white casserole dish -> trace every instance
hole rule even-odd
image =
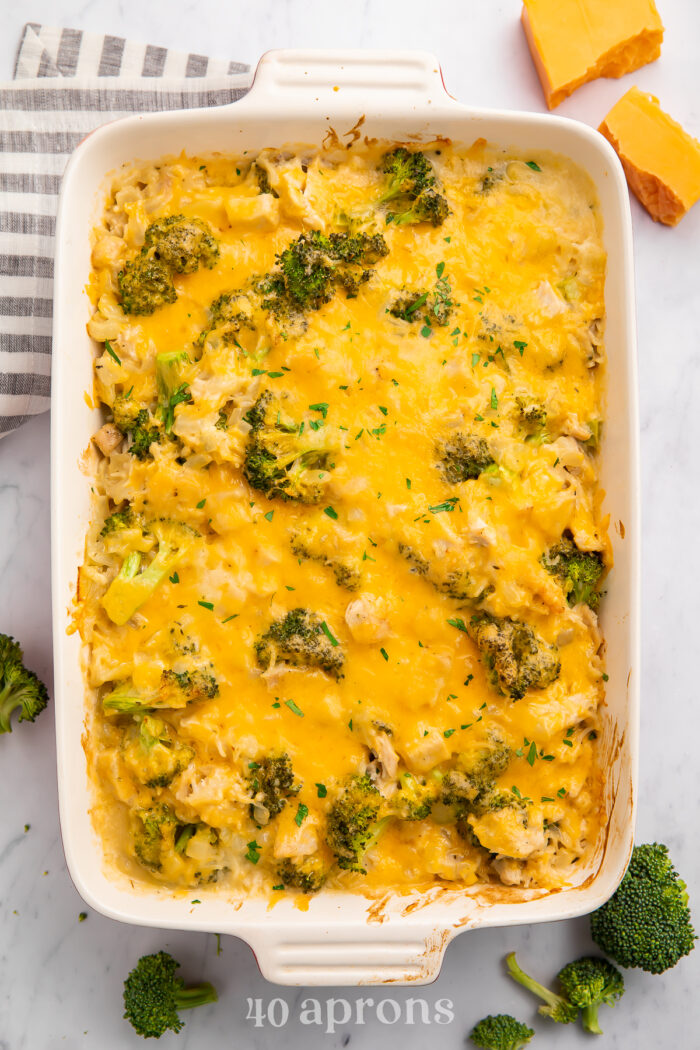
[[[250,93],[232,106],[132,117],[104,126],[81,143],[66,170],[59,204],[55,282],[52,425],[53,607],[60,818],[68,867],[78,891],[91,907],[114,919],[136,924],[234,934],[250,943],[265,978],[281,984],[316,985],[428,982],[437,978],[446,946],[457,933],[472,928],[568,918],[592,911],[612,894],[625,869],[633,843],[638,747],[639,591],[638,426],[631,228],[627,189],[619,160],[601,135],[580,123],[547,115],[474,110],[458,103],[446,93],[437,60],[421,52],[322,52],[276,51],[262,57]],[[286,900],[269,910],[266,900],[230,901],[225,895],[196,891],[202,903],[191,904],[193,894],[137,887],[107,870],[89,815],[90,791],[81,737],[85,722],[80,637],[67,631],[90,510],[90,483],[80,467],[84,452],[102,419],[84,398],[91,389],[94,346],[84,328],[92,312],[85,289],[90,269],[90,232],[101,207],[105,176],[123,163],[182,152],[240,152],[291,143],[320,144],[333,127],[340,141],[350,143],[361,135],[418,142],[444,136],[469,145],[479,136],[504,147],[551,150],[568,156],[587,171],[596,185],[602,208],[608,263],[606,285],[609,416],[604,431],[601,471],[615,559],[601,618],[607,640],[608,702],[602,744],[607,777],[608,831],[579,886],[554,893],[489,886],[457,891],[438,888],[426,895],[371,901],[351,895],[320,894],[305,913]]]

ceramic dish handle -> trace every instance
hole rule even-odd
[[[253,104],[259,99],[268,105],[272,103],[281,110],[298,110],[301,103],[306,108],[333,103],[331,112],[335,113],[347,103],[355,111],[371,98],[373,108],[379,103],[384,112],[397,110],[405,114],[413,106],[424,108],[427,102],[446,101],[447,95],[438,61],[429,52],[378,50],[333,50],[329,51],[273,50],[264,54],[257,67],[251,90],[243,101]]]
[[[263,928],[256,936],[246,938],[253,950],[262,974],[268,980],[281,985],[337,986],[429,983],[438,977],[449,936],[446,931],[429,926],[419,927],[378,926],[374,929],[360,922],[354,927],[333,925],[319,937],[319,929],[300,937],[301,928],[291,930],[285,935],[276,930],[267,935]]]

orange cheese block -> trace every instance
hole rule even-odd
[[[611,143],[621,159],[630,188],[654,219],[668,225],[676,225],[688,210],[700,197],[700,142],[692,137],[675,121],[661,109],[656,98],[632,87],[612,108],[598,129]]]
[[[548,107],[552,109],[581,85],[598,77],[620,77],[659,57],[664,29],[653,0],[524,0],[522,22],[528,43],[542,84]]]

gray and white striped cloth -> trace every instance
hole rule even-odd
[[[247,65],[135,43],[116,36],[91,34],[28,23],[23,30],[12,81],[0,85],[0,438],[18,427],[30,417],[49,409],[54,237],[58,190],[68,157],[82,139],[103,122],[135,112],[159,111],[228,104],[244,95],[252,80]]]

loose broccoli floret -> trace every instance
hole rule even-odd
[[[179,274],[196,272],[201,264],[210,270],[214,267],[219,257],[219,245],[207,224],[201,220],[180,215],[175,215],[156,221],[147,228],[143,252]]]
[[[270,818],[277,816],[285,806],[288,798],[297,794],[301,787],[301,783],[295,782],[293,767],[289,755],[285,753],[277,756],[264,756],[257,762],[250,764],[248,778],[250,789],[255,801],[250,806],[251,816],[256,817],[256,806],[262,806],[268,813]]]
[[[585,603],[594,609],[598,608],[601,595],[595,588],[604,568],[601,552],[595,551],[580,551],[571,538],[565,534],[560,542],[551,548],[540,559],[547,571],[559,578],[562,582],[570,605]]]
[[[336,679],[342,677],[344,654],[336,640],[328,637],[330,629],[316,614],[302,608],[297,608],[287,613],[285,617],[272,623],[268,630],[255,642],[255,650],[258,663],[264,670],[278,663],[311,668],[318,668]]]
[[[118,574],[108,588],[101,601],[102,605],[110,619],[119,626],[124,625],[144,602],[149,598],[166,575],[170,574],[191,547],[198,535],[193,529],[181,523],[165,520],[149,523],[149,531],[157,540],[157,551],[147,566],[141,572],[142,553],[134,551],[127,555]]]
[[[500,794],[494,792],[495,781],[507,768],[511,758],[511,749],[495,734],[491,739],[472,751],[460,753],[457,757],[455,767],[444,774],[441,799],[445,805],[455,806],[459,819],[469,812],[483,812],[488,809],[501,808]],[[507,804],[511,804],[510,796],[506,796]]]
[[[132,814],[132,829],[134,852],[138,860],[146,867],[154,871],[160,871],[162,864],[161,858],[163,847],[173,848],[177,822],[174,812],[166,805],[157,805],[148,809],[138,810]]]
[[[364,855],[375,843],[388,821],[392,819],[391,815],[381,816],[381,796],[368,776],[354,776],[334,801],[328,815],[327,840],[340,868],[366,874],[366,870],[363,866]]]
[[[192,402],[189,384],[183,380],[183,372],[190,363],[190,359],[186,351],[175,351],[156,355],[156,377],[158,393],[160,415],[166,435],[171,432],[174,421],[174,411],[178,404]]]
[[[18,722],[33,722],[48,704],[48,691],[35,673],[24,667],[22,647],[10,636],[0,633],[0,733],[12,732],[11,718],[14,712],[19,709]]]
[[[536,635],[528,624],[507,617],[501,618],[482,614],[471,617],[466,626],[468,633],[478,647],[492,686],[514,700],[521,699],[529,688],[544,688],[558,678],[561,668],[557,647],[549,645]]]
[[[215,1002],[218,997],[215,989],[208,981],[195,986],[185,987],[183,979],[174,975],[180,964],[168,953],[161,951],[154,954],[143,956],[125,980],[123,994],[125,1010],[124,1016],[139,1036],[159,1038],[169,1030],[177,1033],[182,1029],[183,1024],[177,1012]]]
[[[505,171],[496,171],[490,166],[481,178],[475,193],[482,195],[487,195],[505,176]]]
[[[437,451],[439,458],[438,466],[445,481],[451,485],[478,478],[481,473],[495,463],[487,442],[483,439],[473,434],[459,432],[437,446]]]
[[[397,214],[387,213],[387,222],[393,221],[397,225],[429,222],[435,227],[442,225],[449,213],[449,207],[445,197],[433,189],[427,189],[420,194],[405,211]]]
[[[622,974],[610,963],[605,958],[585,957],[566,965],[558,974],[558,979],[565,996],[575,1006],[581,1009],[583,1026],[585,1030],[594,1034],[603,1034],[598,1022],[598,1008],[602,1003],[613,1007],[624,992],[624,980]]]
[[[244,460],[244,473],[250,485],[265,494],[268,499],[295,500],[304,503],[315,503],[322,499],[328,480],[331,467],[331,449],[321,446],[315,432],[308,429],[302,441],[302,428],[294,422],[283,418],[279,401],[268,391],[264,391],[245,418],[251,425]]]
[[[115,399],[112,409],[114,423],[122,432],[130,438],[129,452],[142,460],[149,458],[151,445],[161,441],[161,431],[159,425],[152,417],[148,409],[140,406],[124,395],[118,395]]]
[[[579,1011],[579,1007],[553,992],[526,974],[517,964],[515,953],[510,953],[505,960],[509,974],[514,980],[543,1000],[544,1005],[539,1007],[539,1013],[550,1018],[558,1023],[568,1024],[576,1021]]]
[[[168,266],[142,252],[136,258],[126,263],[125,268],[118,274],[118,280],[123,309],[126,314],[139,315],[149,315],[162,306],[175,302],[178,296]]]
[[[425,190],[435,185],[436,180],[432,164],[425,154],[419,151],[410,151],[403,147],[399,147],[383,155],[381,171],[387,176],[383,193],[379,199],[379,203],[384,203],[399,197],[414,199]]]
[[[136,746],[127,752],[127,761],[141,782],[152,788],[165,788],[187,767],[195,756],[193,748],[178,741],[166,723],[160,718],[146,715],[141,719]]]
[[[626,873],[619,887],[609,901],[590,916],[591,937],[601,949],[622,966],[640,968],[648,972],[658,974],[670,969],[693,950],[696,937],[688,904],[686,885],[675,871],[666,845],[654,843],[635,847]]]
[[[324,884],[329,874],[329,866],[318,856],[314,854],[297,861],[286,858],[278,865],[277,874],[285,886],[297,889],[306,894],[318,892]]]
[[[525,397],[516,397],[516,402],[518,406],[518,415],[519,429],[524,435],[524,440],[529,443],[538,445],[548,442],[551,438],[546,428],[547,418],[547,412],[544,406],[538,402]]]
[[[534,1035],[534,1030],[507,1014],[489,1015],[477,1023],[470,1034],[470,1038],[475,1045],[483,1050],[522,1050]]]

